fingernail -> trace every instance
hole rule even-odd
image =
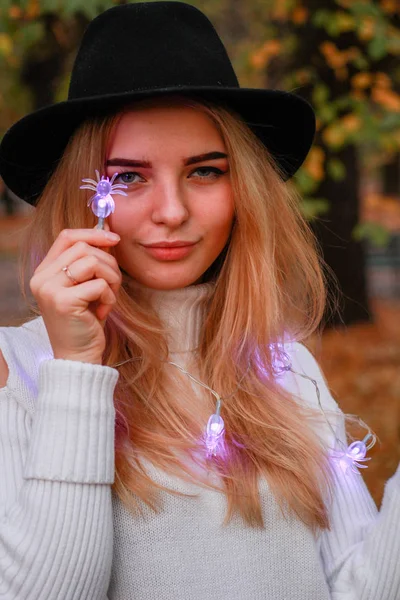
[[[120,236],[117,234],[113,232],[105,232],[105,236],[106,238],[111,240],[116,241],[120,240]]]

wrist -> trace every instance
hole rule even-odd
[[[98,365],[102,365],[102,357],[94,356],[90,354],[75,354],[59,352],[54,352],[54,359],[66,360],[71,361],[86,363]]]

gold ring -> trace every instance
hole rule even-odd
[[[78,282],[72,275],[70,271],[68,266],[66,266],[62,268],[62,271],[65,272],[68,277],[73,283],[73,285],[77,285],[78,283]]]

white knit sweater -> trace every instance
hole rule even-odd
[[[19,328],[0,328],[0,345],[10,370],[7,386],[0,391],[0,600],[12,600],[268,600],[400,600],[400,469],[388,483],[379,515],[360,475],[338,474],[333,504],[330,510],[332,528],[315,537],[296,517],[284,520],[266,483],[260,483],[265,529],[246,527],[238,518],[223,528],[226,504],[224,495],[175,478],[146,465],[154,479],[176,490],[193,493],[196,497],[183,497],[165,493],[160,515],[146,509],[142,517],[132,517],[110,490],[114,475],[114,420],[113,391],[119,374],[113,368],[54,359],[43,321],[39,318]],[[171,359],[185,365],[189,350],[196,344],[206,286],[194,286],[180,291],[154,294],[153,302],[170,330]],[[288,345],[295,371],[303,372],[318,381],[324,409],[338,410],[310,353],[300,344]],[[317,407],[315,388],[309,380],[287,373],[281,383],[308,404]],[[333,447],[333,435],[327,426],[319,431],[323,442]],[[339,438],[344,439],[341,416],[331,420]]]

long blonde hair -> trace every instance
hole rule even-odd
[[[327,455],[311,424],[321,416],[303,405],[278,385],[274,378],[270,344],[286,335],[298,341],[308,338],[319,326],[325,309],[325,284],[315,240],[300,211],[298,197],[291,186],[284,183],[268,151],[246,125],[227,109],[191,99],[180,99],[183,104],[205,112],[221,133],[229,156],[232,186],[235,200],[235,219],[228,248],[213,272],[214,288],[208,300],[195,363],[203,381],[223,395],[241,386],[224,405],[224,417],[229,454],[224,461],[216,459],[206,467],[216,470],[227,498],[226,524],[236,512],[251,526],[263,526],[263,520],[259,488],[260,478],[266,480],[284,513],[291,512],[313,529],[329,527],[327,503],[330,496],[332,479]],[[131,295],[129,277],[125,274],[116,305],[106,322],[105,331],[107,341],[103,364],[112,365],[128,361],[118,367],[120,374],[115,393],[116,421],[115,492],[135,515],[146,504],[156,511],[160,509],[160,486],[151,479],[144,467],[143,459],[170,473],[208,485],[188,467],[187,456],[193,456],[207,419],[215,407],[213,396],[206,399],[195,415],[190,407],[191,389],[169,372],[163,362],[168,356],[166,337],[158,315],[142,301],[139,294]],[[39,264],[62,229],[95,226],[95,219],[77,191],[78,182],[96,169],[104,171],[108,141],[119,115],[107,115],[86,122],[76,131],[40,199],[24,243],[22,265],[25,272]]]

